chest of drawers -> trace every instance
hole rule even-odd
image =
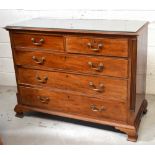
[[[145,98],[146,69],[147,49],[147,23],[142,21],[84,20],[63,20],[41,19],[32,19],[32,20],[14,25],[5,27],[9,30],[12,49],[18,90],[17,95],[18,103],[15,108],[18,117],[25,112],[35,111],[92,122],[112,126],[128,135],[128,140],[132,141],[136,141],[138,136],[138,130],[142,114],[146,112],[147,106],[147,102]]]

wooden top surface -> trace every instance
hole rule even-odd
[[[58,31],[63,32],[65,31],[74,32],[78,31],[79,32],[87,31],[92,32],[109,33],[114,34],[125,33],[129,35],[136,35],[139,30],[145,25],[148,23],[145,21],[139,21],[119,20],[113,20],[93,19],[58,19],[40,18],[37,18],[33,19],[15,24],[6,27],[9,31],[10,29],[25,30],[29,30],[48,31]]]

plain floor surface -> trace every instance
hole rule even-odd
[[[137,142],[131,142],[127,141],[127,135],[123,133],[118,132],[114,130],[110,127],[99,125],[95,125],[91,123],[86,123],[79,121],[54,116],[40,113],[29,113],[25,115],[23,119],[15,117],[15,113],[13,109],[17,102],[16,97],[16,87],[8,87],[0,86],[0,136],[4,144],[8,145],[35,144],[41,144],[39,145],[46,144],[82,144],[155,144],[155,96],[149,94],[147,97],[149,105],[147,114],[143,116],[140,126],[139,133],[139,137]]]

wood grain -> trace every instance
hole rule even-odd
[[[94,118],[98,118],[102,119],[102,117],[105,118],[109,119],[110,118],[115,120],[124,121],[127,119],[126,114],[126,107],[124,102],[120,102],[113,100],[99,100],[94,98],[90,98],[85,96],[76,95],[63,92],[48,91],[44,89],[40,89],[24,87],[20,87],[20,93],[21,103],[25,105],[27,105],[38,108],[43,109],[60,112],[69,113],[77,115],[88,116]],[[44,103],[39,100],[38,96],[44,97],[48,97],[48,101]],[[97,109],[101,109],[103,107],[104,107],[103,111],[93,111],[91,107],[91,105],[95,105]]]
[[[76,37],[72,36],[74,37],[67,37],[66,40],[66,48],[67,52],[74,53],[91,54],[98,55],[115,56],[124,57],[128,57],[128,39],[126,38],[120,38],[122,39],[116,38],[97,38],[93,37],[89,38],[85,36],[83,37]],[[89,42],[92,46],[91,49],[88,45]],[[98,47],[101,43],[102,47],[100,48]],[[100,50],[95,50],[94,52],[94,49],[98,49]]]
[[[64,73],[56,72],[50,72],[37,70],[33,70],[20,68],[18,70],[18,83],[21,84],[28,85],[26,84],[52,88],[61,89],[64,91],[74,91],[74,93],[78,92],[84,94],[88,96],[94,97],[102,99],[106,98],[109,99],[113,99],[121,101],[123,100],[127,100],[127,80],[123,80],[112,78],[105,77],[91,76],[87,76]],[[101,89],[101,92],[99,91],[94,90],[94,87],[90,86],[89,82],[92,82],[97,89]],[[43,83],[39,81],[46,79],[47,76],[47,80]],[[103,88],[99,86],[103,83]],[[39,78],[40,80],[36,79]]]
[[[27,48],[44,49],[48,49],[52,50],[63,51],[64,49],[64,43],[63,36],[57,36],[53,35],[55,36],[50,35],[50,36],[45,34],[39,35],[41,34],[36,34],[30,33],[26,34],[18,33],[13,33],[13,39],[14,47],[17,48]],[[40,41],[42,39],[44,40],[41,44]],[[34,38],[34,44],[31,39]],[[39,43],[38,44],[40,43],[40,45],[35,45],[35,44]]]
[[[36,51],[38,50],[32,51],[24,51],[16,50],[15,53],[16,57],[15,58],[15,62],[17,65],[31,67],[35,66],[37,68],[48,69],[46,70],[54,69],[68,71],[77,72],[85,74],[89,74],[104,75],[118,77],[127,78],[128,76],[128,60],[119,58],[99,57],[91,56],[87,56],[72,54],[67,54],[50,52],[48,53],[43,51],[41,52]],[[45,58],[45,62],[42,64],[41,65],[36,63],[32,58],[34,56],[39,59],[43,58],[44,57]],[[100,71],[96,71],[94,68],[98,67],[101,63],[103,65],[103,69]],[[89,64],[90,61],[92,63],[94,67],[92,68]],[[24,56],[24,60],[23,58]]]

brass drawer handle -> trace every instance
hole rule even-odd
[[[93,103],[90,107],[92,111],[97,112],[101,112],[106,110],[104,106],[101,106],[101,108],[97,108]]]
[[[43,57],[39,58],[41,59],[37,58],[35,57],[37,56],[33,56],[32,59],[32,61],[33,59],[35,63],[39,64],[43,64],[45,60],[45,58]]]
[[[37,98],[40,102],[44,104],[48,104],[49,100],[49,98],[45,96],[37,96]]]
[[[31,40],[33,44],[34,45],[36,46],[40,46],[44,43],[44,39],[40,39],[39,42],[36,42],[35,38],[31,38]]]
[[[103,63],[99,63],[97,67],[95,67],[97,66],[92,63],[94,62],[88,62],[88,65],[94,70],[99,72],[103,71],[104,68]]]
[[[97,52],[102,49],[103,45],[104,44],[100,43],[96,45],[95,44],[97,43],[90,43],[90,41],[87,45],[92,51]],[[96,47],[98,48],[95,48]]]
[[[103,92],[104,90],[104,85],[102,84],[99,85],[99,88],[96,87],[93,83],[94,82],[89,82],[89,86],[93,88],[93,90],[99,92]]]
[[[48,77],[46,76],[41,79],[37,74],[36,79],[39,83],[47,83]]]

